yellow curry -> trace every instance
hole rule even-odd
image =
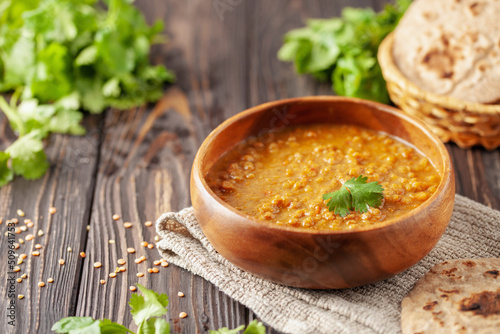
[[[251,138],[239,144],[217,161],[206,177],[208,184],[217,195],[231,206],[257,219],[287,226],[315,229],[337,230],[350,229],[375,224],[401,215],[419,206],[435,192],[440,182],[440,177],[428,159],[414,148],[391,136],[354,126],[325,124],[313,124],[286,128],[280,131],[268,133],[260,138]],[[329,210],[321,195],[337,190],[348,180],[359,175],[367,177],[369,182],[377,181],[383,188],[383,199],[379,207],[370,207],[368,211],[363,213],[352,210],[346,216],[342,217]]]

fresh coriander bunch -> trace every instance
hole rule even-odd
[[[310,74],[322,81],[331,81],[337,94],[347,96],[362,98],[386,103],[390,102],[384,79],[376,57],[380,43],[396,26],[412,0],[397,0],[395,5],[386,5],[385,9],[378,13],[374,12],[371,8],[344,8],[340,18],[324,19],[311,19],[307,21],[307,26],[288,32],[284,37],[284,43],[278,53],[278,58],[283,61],[293,61],[298,74]]]
[[[83,333],[94,334],[124,334],[128,333],[135,334],[170,334],[170,324],[162,318],[167,313],[168,299],[167,294],[160,294],[141,285],[136,284],[142,295],[132,293],[129,303],[134,322],[138,328],[136,333],[122,325],[115,323],[108,319],[96,320],[90,317],[67,317],[60,320],[53,325],[51,330],[57,333],[79,334]],[[247,327],[243,325],[234,329],[222,328],[216,331],[210,330],[210,334],[237,334],[244,330],[243,334],[265,334],[266,330],[264,325],[256,320],[252,320]]]
[[[162,65],[152,66],[149,62],[150,47],[154,43],[163,41],[159,34],[164,29],[160,20],[150,27],[140,12],[135,8],[130,0],[5,0],[0,3],[0,92],[14,92],[9,103],[0,95],[0,108],[6,115],[13,129],[20,136],[17,141],[0,154],[0,187],[11,181],[15,174],[28,179],[40,178],[49,166],[43,148],[42,139],[53,132],[75,134],[83,134],[84,130],[79,124],[82,118],[81,109],[97,114],[109,107],[123,109],[158,100],[162,96],[163,84],[174,80],[174,75]]]

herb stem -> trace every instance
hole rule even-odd
[[[25,128],[24,123],[21,118],[17,111],[7,103],[7,102],[3,96],[0,96],[0,107],[7,117],[9,121],[13,126],[14,124],[13,128],[17,129],[19,133],[19,137],[22,137],[26,132]]]

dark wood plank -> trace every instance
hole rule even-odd
[[[89,221],[89,214],[95,178],[95,172],[100,136],[100,116],[88,116],[83,123],[89,131],[85,136],[79,137],[74,136],[52,135],[46,144],[48,158],[52,166],[44,177],[35,181],[27,181],[17,177],[11,184],[0,188],[0,217],[4,222],[1,226],[0,248],[4,256],[0,264],[0,272],[7,273],[7,238],[4,234],[7,229],[6,220],[14,217],[19,219],[17,226],[25,226],[24,218],[32,219],[34,226],[25,232],[15,235],[17,243],[19,238],[25,239],[28,234],[36,235],[33,241],[26,241],[16,250],[18,255],[24,253],[29,255],[20,266],[22,270],[14,276],[19,277],[25,272],[29,276],[21,283],[15,283],[16,328],[9,326],[3,314],[0,323],[0,333],[47,333],[53,324],[61,318],[75,313],[76,299],[75,291],[78,291],[82,262],[77,253],[84,249],[87,234],[86,227]],[[3,149],[16,138],[11,131],[3,114],[0,112],[0,149]],[[0,287],[0,306],[4,311],[9,300],[6,290],[8,285],[4,282]],[[35,244],[41,244],[40,256],[36,257],[31,255]],[[57,207],[57,211],[53,216],[47,212],[51,206]],[[25,217],[19,217],[16,213],[17,209],[22,209],[25,213]],[[66,260],[64,267],[57,264],[60,257]],[[46,286],[42,288],[38,287],[39,280],[45,282]],[[53,284],[46,283],[49,277],[55,279]],[[25,295],[24,299],[18,301],[17,294]],[[41,237],[36,234],[40,229],[45,233]],[[70,247],[74,250],[69,254],[66,247]]]

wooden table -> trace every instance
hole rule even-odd
[[[161,269],[159,274],[136,278],[137,268],[144,273],[159,256],[156,249],[149,250],[140,245],[141,241],[153,242],[156,230],[143,224],[148,220],[155,220],[161,213],[189,206],[189,172],[195,154],[203,139],[223,120],[247,108],[269,100],[308,95],[332,94],[329,84],[321,84],[308,77],[297,77],[291,64],[278,61],[276,55],[284,32],[301,26],[306,18],[338,16],[342,7],[348,5],[382,7],[383,1],[342,1],[168,0],[144,0],[136,2],[150,22],[155,19],[163,19],[170,39],[168,44],[153,48],[152,61],[164,63],[177,74],[177,84],[166,87],[164,96],[156,105],[124,111],[110,110],[101,115],[86,116],[84,120],[88,133],[81,137],[54,135],[47,142],[47,153],[52,167],[41,180],[27,181],[20,178],[0,189],[0,216],[4,220],[16,217],[16,209],[22,209],[35,225],[30,231],[37,237],[20,245],[19,252],[30,254],[36,243],[42,244],[39,257],[29,255],[21,266],[21,273],[27,273],[29,278],[16,286],[16,294],[25,294],[24,300],[16,300],[16,328],[7,325],[4,311],[0,323],[0,333],[48,333],[53,323],[64,317],[72,315],[108,318],[129,326],[132,322],[127,303],[130,296],[129,286],[138,282],[170,296],[169,315],[174,333],[201,333],[224,326],[233,328],[257,317],[253,312],[228,297],[207,281],[173,265]],[[464,150],[453,144],[447,144],[456,169],[457,192],[496,209],[500,209],[500,150],[486,151],[480,148]],[[14,137],[4,117],[0,116],[0,148],[4,148]],[[0,225],[2,233],[0,271],[7,273],[6,223]],[[127,258],[129,269],[112,280],[107,274],[115,269],[119,258]],[[0,289],[2,311],[8,305],[5,277]],[[144,254],[148,260],[138,266],[132,260]],[[126,247],[135,247],[137,254],[127,255]],[[133,227],[129,229],[123,227],[123,221],[132,221]],[[189,316],[181,321],[177,315],[183,310]],[[51,205],[58,209],[52,216],[48,212]],[[122,216],[119,221],[112,221],[113,213]],[[102,261],[102,267],[95,270],[93,263]],[[177,297],[178,290],[186,293],[184,298]],[[37,287],[38,281],[47,282],[43,288]],[[66,260],[63,266],[57,263],[61,258]],[[37,230],[42,230],[45,235],[38,237]],[[78,256],[81,251],[87,253],[85,258]],[[16,236],[26,238],[28,231]],[[49,277],[54,278],[54,284],[47,283]],[[226,7],[216,7],[222,3],[231,4]],[[100,279],[108,281],[101,286]]]

